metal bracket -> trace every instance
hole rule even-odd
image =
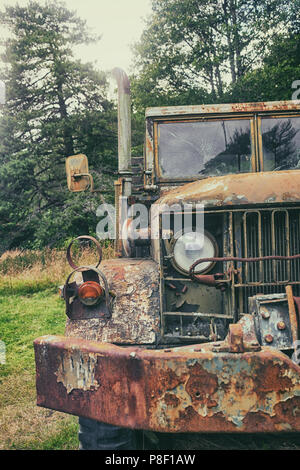
[[[293,349],[293,345],[297,338],[297,321],[294,302],[291,290],[286,286],[286,294],[264,294],[254,296],[249,298],[249,311],[253,314],[255,327],[259,341],[262,346],[270,346],[283,351]]]
[[[262,349],[259,343],[255,334],[254,327],[253,318],[251,318],[251,315],[244,315],[239,323],[229,325],[229,331],[227,336],[223,342],[214,345],[213,352],[223,353],[221,352],[235,353],[239,353],[259,351]]]

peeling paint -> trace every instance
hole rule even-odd
[[[277,432],[281,430],[300,431],[300,367],[295,364],[284,354],[270,347],[265,347],[258,351],[233,354],[212,352],[212,343],[201,344],[201,352],[195,347],[179,347],[168,350],[168,355],[162,350],[152,350],[135,347],[120,347],[110,344],[103,344],[72,338],[58,337],[50,342],[41,338],[35,341],[36,359],[38,365],[37,390],[39,405],[121,426],[165,432]],[[91,356],[94,360],[89,370],[87,362]],[[43,348],[47,350],[46,357]]]
[[[79,350],[75,350],[68,355],[61,357],[61,361],[58,369],[56,373],[58,383],[61,382],[65,387],[68,394],[72,392],[75,389],[87,391],[88,390],[97,390],[100,384],[95,378],[95,368],[97,361],[96,355],[84,353]]]
[[[300,170],[286,170],[288,171],[235,174],[216,177],[210,177],[174,188],[162,195],[162,197],[156,201],[157,205],[170,205],[178,203],[198,203],[208,207],[221,206],[249,205],[251,204],[295,202],[300,201]],[[286,191],[287,186],[289,189],[288,198]]]
[[[107,279],[111,291],[115,292],[115,298],[112,309],[112,315],[110,319],[99,318],[74,320],[67,319],[65,336],[76,337],[103,342],[122,344],[154,344],[160,329],[159,271],[158,266],[153,260],[145,259],[133,259],[125,258],[107,260],[101,263],[101,269]]]

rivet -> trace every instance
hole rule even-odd
[[[267,343],[272,343],[273,341],[273,336],[271,334],[267,334],[264,338]]]
[[[261,318],[268,319],[270,318],[270,312],[266,311],[262,311],[261,316],[263,317]]]
[[[286,327],[286,325],[284,321],[279,321],[277,324],[277,328],[280,330],[284,330]]]

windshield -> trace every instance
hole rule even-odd
[[[282,117],[280,118],[262,118],[262,125],[261,123],[264,166],[264,171],[276,171],[291,169],[300,169],[300,117]]]
[[[164,178],[189,178],[203,176],[215,176],[233,173],[243,173],[252,171],[251,157],[252,153],[251,134],[251,126],[249,118],[232,120],[205,121],[195,122],[158,123],[158,160],[160,176]]]

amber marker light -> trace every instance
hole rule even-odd
[[[82,303],[88,306],[92,306],[96,304],[103,296],[104,294],[104,290],[99,283],[98,283],[94,281],[88,281],[86,282],[85,282],[79,287],[78,292],[78,296]]]

